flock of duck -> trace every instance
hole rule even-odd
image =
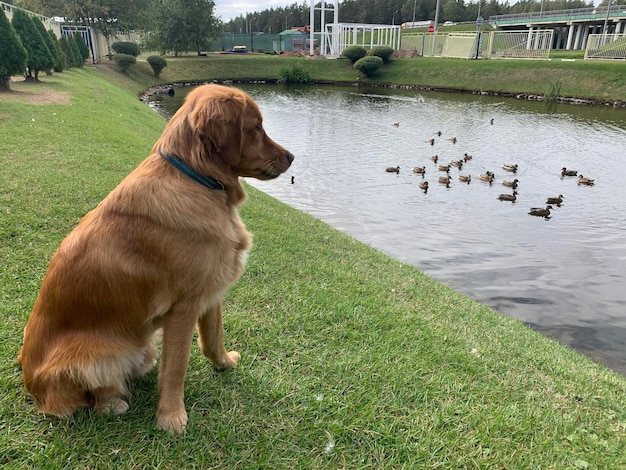
[[[458,178],[460,182],[470,184],[472,180],[472,175],[460,173],[464,167],[473,157],[466,153],[457,160],[453,160],[446,164],[440,164],[438,154],[430,157],[437,169],[439,175],[437,179],[438,183],[450,188],[452,177],[450,173],[453,166],[459,170]],[[516,203],[518,193],[517,192],[519,181],[515,176],[519,169],[518,164],[507,164],[502,165],[502,169],[513,175],[513,179],[502,181],[502,185],[511,189],[511,193],[500,194],[496,199]],[[560,207],[564,199],[564,195],[560,194],[555,197],[547,197],[545,207],[530,207],[528,215],[549,219],[554,206]],[[588,178],[574,170],[563,167],[560,173],[561,178],[576,177],[578,185],[587,186],[594,186],[594,179]],[[491,185],[495,182],[495,174],[489,170],[479,176],[479,180]],[[419,167],[413,167],[412,172],[425,178],[426,172],[426,165]],[[429,182],[424,180],[419,183],[419,188],[426,194],[429,188]],[[400,166],[386,167],[386,172],[400,174]],[[431,146],[435,144],[435,138],[426,140]],[[455,136],[449,139],[454,145],[457,141]],[[435,135],[440,136],[443,135],[439,130]],[[397,127],[398,123],[392,125]],[[493,124],[493,118],[490,123]]]

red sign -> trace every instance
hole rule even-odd
[[[428,28],[428,33],[434,33],[434,27],[433,25],[429,25]]]

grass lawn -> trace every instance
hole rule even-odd
[[[381,68],[373,78],[365,79],[355,70],[347,59],[317,59],[261,55],[242,55],[210,55],[206,57],[191,57],[167,58],[168,65],[163,71],[159,79],[152,77],[152,70],[145,60],[140,58],[129,74],[138,93],[151,85],[189,80],[226,79],[242,80],[249,79],[278,80],[280,69],[298,64],[309,73],[312,79],[323,82],[391,84],[443,89],[507,93],[549,94],[558,88],[560,96],[607,100],[626,101],[626,75],[622,62],[521,60],[467,60],[436,58],[393,59]]]
[[[438,283],[415,268],[403,264],[248,186],[249,197],[241,216],[256,238],[246,273],[225,301],[226,347],[242,352],[242,363],[232,371],[217,375],[194,345],[185,387],[190,423],[186,433],[176,437],[155,430],[156,371],[133,384],[129,413],[115,417],[79,412],[69,422],[37,415],[22,383],[16,358],[22,333],[50,257],[64,236],[146,155],[166,123],[137,99],[136,94],[149,79],[145,76],[135,81],[101,65],[42,78],[42,84],[12,83],[14,93],[0,95],[0,263],[0,375],[0,465],[4,468],[251,468],[339,468],[626,469],[626,379],[481,304]]]

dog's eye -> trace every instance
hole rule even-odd
[[[263,131],[263,128],[261,124],[259,124],[255,126],[255,130],[259,132]]]

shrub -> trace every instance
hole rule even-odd
[[[348,58],[353,65],[359,60],[366,56],[367,52],[362,46],[350,46],[343,50],[342,56]]]
[[[159,77],[161,72],[167,65],[166,59],[161,56],[156,55],[152,55],[147,57],[147,61],[152,68],[154,73],[155,77]]]
[[[136,64],[136,58],[133,56],[128,54],[118,53],[113,56],[113,58],[124,74],[126,74],[132,65]]]
[[[121,41],[123,42],[116,42],[111,45],[112,49],[118,54],[126,54],[135,57],[139,56],[140,54],[139,46],[133,42],[127,42]]]
[[[282,67],[279,71],[279,76],[278,83],[287,84],[305,84],[311,82],[311,77],[309,72],[297,64],[290,67]]]
[[[353,67],[363,73],[367,77],[372,76],[379,68],[383,66],[384,61],[380,57],[374,56],[367,56],[362,58],[355,62]]]
[[[376,46],[369,50],[368,55],[373,56],[380,57],[384,63],[387,63],[391,57],[394,51],[394,49],[388,46]]]

